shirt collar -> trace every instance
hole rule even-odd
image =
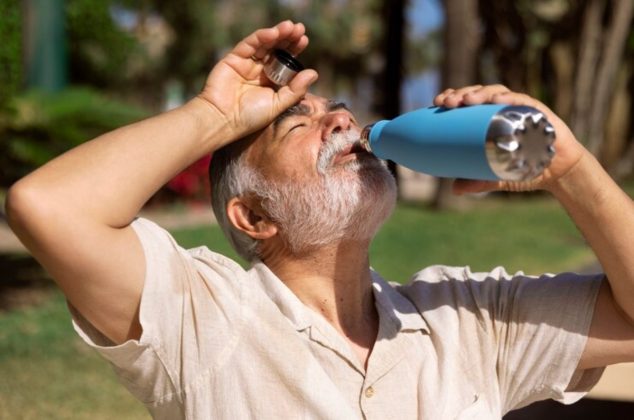
[[[254,261],[253,268],[257,274],[263,286],[265,292],[283,314],[291,323],[297,331],[306,330],[311,324],[311,318],[309,310],[293,292],[261,261]]]
[[[394,286],[385,281],[379,274],[372,270],[371,272],[372,276],[373,288],[377,310],[379,314],[380,319],[391,319],[399,331],[416,331],[421,330],[428,334],[430,331],[429,327],[423,316],[417,309],[415,305],[398,291],[398,286]]]
[[[429,333],[429,328],[423,317],[412,303],[377,273],[372,271],[372,284],[377,311],[381,320],[385,318],[391,320],[399,331],[413,331],[422,330]],[[312,325],[312,311],[304,305],[296,295],[261,261],[254,261],[253,267],[263,286],[265,292],[294,327],[298,331],[304,330]]]

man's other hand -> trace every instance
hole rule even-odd
[[[489,103],[532,106],[542,112],[554,127],[556,138],[554,145],[556,153],[549,167],[539,176],[532,180],[524,182],[456,180],[454,184],[454,193],[459,194],[481,192],[497,190],[516,191],[526,191],[542,189],[549,190],[567,174],[581,159],[584,154],[588,153],[578,141],[564,122],[546,106],[539,101],[525,94],[513,92],[501,85],[494,85],[486,86],[476,85],[457,89],[448,89],[436,96],[434,100],[434,105],[450,108],[461,106]]]

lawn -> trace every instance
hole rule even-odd
[[[522,269],[528,273],[554,272],[579,268],[591,263],[592,257],[583,240],[565,214],[552,200],[540,197],[524,199],[489,198],[475,202],[470,210],[435,213],[414,204],[400,204],[390,222],[381,230],[371,249],[371,264],[389,280],[406,281],[411,274],[429,264],[469,265],[475,270],[488,270],[497,265],[504,265],[511,271]],[[79,341],[72,331],[63,298],[59,292],[52,292],[50,297],[41,305],[0,314],[0,419],[148,419],[149,415],[117,382],[106,363]],[[183,246],[191,247],[203,244],[230,256],[234,255],[216,226],[177,230],[172,233]]]

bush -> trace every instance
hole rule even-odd
[[[0,79],[0,108],[4,107],[9,98],[20,89],[22,82],[22,37],[21,33],[22,29],[21,2],[18,0],[2,0],[0,3],[0,41]]]
[[[103,133],[145,117],[147,113],[142,109],[110,99],[93,90],[85,88],[70,88],[58,93],[47,93],[32,91],[14,97],[8,102],[6,110],[0,112],[0,187],[7,187],[18,179],[60,154]]]

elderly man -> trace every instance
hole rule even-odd
[[[368,245],[395,203],[395,184],[379,160],[357,147],[359,124],[343,105],[305,93],[318,76],[313,70],[302,71],[286,86],[274,91],[262,76],[262,63],[273,48],[283,48],[298,55],[308,44],[303,25],[286,22],[252,33],[214,67],[201,94],[183,107],[112,132],[68,152],[18,182],[9,192],[8,213],[13,228],[66,294],[78,334],[110,361],[127,388],[159,419],[321,418],[326,419],[500,418],[505,412],[539,399],[576,400],[595,383],[605,365],[634,359],[634,215],[632,203],[559,119],[540,102],[500,86],[474,87],[445,91],[434,103],[448,107],[488,102],[532,105],[544,111],[556,127],[558,153],[548,171],[530,184],[459,181],[456,191],[548,189],[569,212],[602,262],[606,275],[510,276],[500,269],[487,273],[471,273],[467,268],[433,267],[418,272],[407,286],[390,285],[369,268]],[[165,230],[135,216],[151,195],[184,167],[212,151],[213,206],[219,222],[238,251],[254,264],[250,270],[203,247],[187,251],[179,247]]]

